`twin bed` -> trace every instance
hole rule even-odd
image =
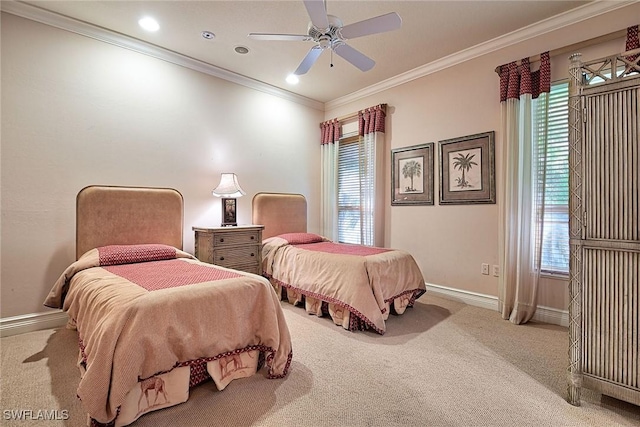
[[[252,220],[254,224],[264,225],[262,254],[263,262],[263,274],[269,279],[279,295],[294,305],[304,305],[307,312],[322,316],[328,314],[336,324],[351,331],[372,329],[382,335],[386,330],[385,322],[390,314],[401,314],[419,298],[426,290],[423,276],[413,257],[406,251],[336,243],[316,234],[307,232],[307,207],[305,197],[299,194],[269,193],[257,193],[252,200]]]
[[[336,324],[350,330],[371,329],[383,335],[386,329],[385,321],[391,313],[400,314],[426,291],[422,274],[411,255],[403,251],[339,244],[306,231],[306,200],[300,194],[258,193],[253,200],[253,223],[263,225],[263,277],[201,262],[182,249],[183,231],[183,201],[180,193],[172,189],[90,186],[80,191],[77,197],[76,261],[63,272],[45,301],[46,306],[63,309],[69,313],[69,327],[77,329],[79,338],[79,365],[82,376],[77,392],[93,426],[125,426],[145,413],[187,401],[190,387],[211,379],[221,391],[233,380],[263,371],[268,378],[282,378],[287,375],[292,357],[291,339],[280,303],[283,298],[319,316],[328,314]]]
[[[282,378],[287,374],[292,358],[291,340],[279,300],[269,282],[263,277],[201,262],[182,250],[183,216],[183,198],[176,190],[121,187],[92,187],[81,190],[77,197],[77,260],[66,269],[52,289],[45,302],[48,307],[62,308],[69,313],[69,326],[77,329],[79,338],[79,365],[82,375],[77,394],[89,416],[92,426],[123,426],[131,423],[144,413],[187,401],[190,387],[212,378],[220,391],[235,379],[250,376],[263,369],[268,378]]]

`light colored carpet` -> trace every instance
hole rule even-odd
[[[263,372],[250,378],[234,381],[222,392],[217,391],[211,381],[194,388],[187,403],[145,415],[131,425],[137,427],[180,426],[354,426],[640,426],[640,407],[583,389],[582,407],[573,407],[566,402],[566,377],[568,333],[564,327],[533,323],[517,326],[501,319],[496,312],[432,296],[427,294],[402,316],[392,316],[387,323],[387,333],[382,336],[369,332],[352,333],[334,325],[329,319],[310,316],[303,309],[282,303],[293,340],[294,356],[289,377],[279,380],[266,379]],[[1,339],[2,367],[1,409],[3,426],[84,426],[87,417],[75,395],[79,374],[75,364],[77,357],[76,331],[62,329],[40,331]],[[7,421],[6,410],[68,410],[69,419],[54,421]]]

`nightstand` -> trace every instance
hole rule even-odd
[[[262,274],[262,266],[261,257],[263,225],[245,225],[243,226],[217,227],[192,227],[195,233],[195,256],[201,261],[260,275]]]

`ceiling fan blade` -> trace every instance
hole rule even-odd
[[[396,12],[392,12],[387,14],[350,24],[343,27],[340,32],[344,39],[351,39],[363,36],[390,31],[400,28],[402,23],[401,17]]]
[[[342,43],[333,48],[337,54],[358,68],[362,71],[367,71],[371,69],[375,65],[375,61],[369,58],[357,50],[346,44]]]
[[[288,41],[307,41],[314,40],[310,36],[306,35],[286,34],[280,34],[258,33],[249,33],[248,36],[249,38],[257,40],[265,40]]]
[[[321,47],[317,46],[313,46],[309,51],[294,73],[296,75],[301,75],[306,73],[317,60],[323,51]]]
[[[312,24],[316,27],[320,29],[325,29],[329,27],[329,23],[325,6],[324,0],[303,0],[305,6],[310,17]]]

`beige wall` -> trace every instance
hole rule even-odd
[[[239,223],[251,223],[251,198],[258,191],[283,191],[304,193],[309,201],[310,228],[317,232],[319,228],[319,124],[324,116],[321,111],[141,54],[2,12],[1,34],[2,74],[1,204],[1,318],[45,311],[42,302],[56,279],[75,258],[75,196],[80,189],[91,184],[173,187],[183,194],[185,203],[184,242],[186,251],[193,252],[193,225],[220,225],[220,200],[213,197],[210,192],[218,183],[221,172],[234,171],[247,195],[237,200]]]
[[[183,193],[185,201],[185,250],[193,252],[192,225],[217,225],[220,221],[220,202],[210,195],[222,172],[235,171],[248,195],[239,199],[238,222],[250,223],[250,197],[258,191],[284,191],[304,193],[309,201],[309,230],[319,232],[319,169],[318,122],[380,103],[389,104],[385,153],[385,245],[412,251],[429,283],[487,295],[497,296],[497,278],[480,275],[480,263],[498,264],[498,214],[500,206],[502,143],[496,66],[549,49],[554,49],[638,24],[640,3],[604,15],[531,39],[379,93],[330,108],[326,113],[166,62],[85,37],[3,13],[1,27],[2,80],[1,199],[1,318],[45,311],[41,303],[57,277],[74,258],[75,195],[83,186],[96,184],[174,187]],[[496,131],[498,205],[390,207],[390,149],[492,130]],[[540,292],[540,304],[565,310],[568,302],[566,281],[546,280]],[[583,50],[585,59],[596,58],[623,49],[620,39],[602,47]],[[553,58],[553,80],[566,78],[567,59]],[[439,182],[435,173],[436,202]]]
[[[498,278],[481,274],[481,263],[498,264],[498,217],[502,199],[500,193],[503,185],[502,156],[503,149],[500,128],[499,79],[494,70],[499,65],[617,31],[639,23],[640,3],[555,31],[542,35],[364,98],[351,101],[338,100],[328,104],[340,105],[326,111],[325,120],[346,115],[357,110],[381,103],[388,103],[386,143],[386,189],[390,188],[390,150],[435,141],[435,206],[390,206],[390,191],[385,191],[386,221],[386,245],[408,250],[415,256],[428,283],[491,296],[498,296]],[[488,131],[496,131],[497,204],[490,205],[439,206],[438,150],[437,141]],[[569,307],[567,281],[547,278],[540,286],[539,303],[544,306],[565,310]],[[582,50],[584,60],[594,59],[624,51],[624,38]],[[568,78],[568,54],[552,58],[552,79],[556,81]]]

